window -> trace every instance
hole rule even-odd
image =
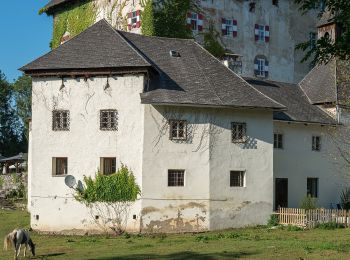
[[[311,32],[309,33],[310,49],[314,49],[316,46],[316,38],[317,36],[315,32]]]
[[[318,196],[318,178],[307,178],[307,195],[312,197],[317,198]]]
[[[69,129],[70,118],[68,110],[54,110],[52,114],[53,118],[52,125],[52,129],[55,131],[68,131]]]
[[[269,74],[269,63],[266,58],[266,57],[262,55],[257,55],[254,61],[254,72],[255,76],[260,77],[267,78]]]
[[[106,158],[100,158],[100,167],[101,173],[105,175],[109,175],[115,173],[116,173],[116,158],[110,157],[112,158],[108,158],[104,157]]]
[[[203,20],[204,18],[202,14],[198,14],[194,12],[189,12],[187,15],[187,24],[189,28],[193,31],[202,31],[203,29]]]
[[[258,38],[259,36],[258,40],[260,41],[263,41],[264,43],[265,39],[265,26],[261,25],[259,25],[258,30]]]
[[[321,137],[319,136],[312,136],[312,151],[320,151],[321,149]]]
[[[171,120],[169,121],[170,129],[170,139],[173,140],[186,140],[187,138],[187,121],[183,120]]]
[[[68,174],[68,169],[67,171],[68,165],[68,159],[65,157],[55,157],[53,158],[52,159],[52,172],[53,176],[63,176]]]
[[[234,122],[232,123],[231,124],[231,128],[232,136],[231,138],[233,143],[241,142],[245,142],[246,140],[246,123],[238,123]]]
[[[230,36],[237,37],[237,20],[228,19],[222,18],[222,35],[226,36]]]
[[[279,5],[279,0],[272,0],[272,4],[278,7]]]
[[[117,110],[101,110],[100,113],[100,130],[108,130],[113,131],[117,130],[117,123],[118,115]]]
[[[168,185],[169,187],[176,186],[184,186],[184,176],[185,174],[184,170],[168,170]]]
[[[258,67],[258,76],[265,77],[265,60],[263,59],[257,59]]]
[[[135,11],[128,13],[128,21],[127,19],[128,25],[128,29],[129,31],[133,29],[134,28],[140,28],[141,24],[141,14],[140,10],[136,10],[138,11]]]
[[[245,183],[244,184],[245,172],[243,171],[231,171],[230,174],[230,187],[244,187]]]
[[[284,135],[275,133],[274,136],[274,148],[279,149],[283,149],[283,136]]]

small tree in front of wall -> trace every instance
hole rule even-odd
[[[90,210],[91,216],[94,222],[106,233],[112,230],[115,234],[120,235],[125,231],[129,214],[129,211],[132,204],[141,193],[140,189],[131,170],[126,166],[122,164],[121,168],[116,173],[109,175],[104,175],[100,173],[97,173],[94,179],[90,177],[84,177],[84,189],[76,191],[75,197],[78,201],[85,204]]]
[[[317,204],[318,204],[317,198],[313,197],[312,196],[308,194],[308,195],[303,198],[301,202],[300,208],[303,209],[308,210],[315,209],[317,208]]]

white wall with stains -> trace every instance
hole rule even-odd
[[[283,134],[283,149],[274,149],[274,178],[288,178],[288,207],[299,207],[303,198],[307,195],[307,178],[318,178],[318,203],[320,207],[328,208],[337,206],[335,205],[340,202],[340,194],[342,189],[350,184],[348,168],[339,155],[337,148],[331,137],[337,129],[341,130],[341,125],[337,128],[310,124],[305,125],[301,123],[291,124],[280,122],[274,122],[274,132]],[[321,151],[312,151],[312,135],[321,136]]]

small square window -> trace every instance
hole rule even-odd
[[[187,138],[187,121],[183,120],[169,120],[170,130],[170,139],[173,140],[186,140]]]
[[[307,178],[307,195],[313,197],[313,198],[317,198],[318,196],[318,178]]]
[[[274,148],[277,149],[283,149],[283,136],[284,135],[275,133],[274,136]]]
[[[117,110],[101,110],[100,113],[100,130],[109,131],[116,131],[117,129],[117,123],[118,115]]]
[[[168,170],[168,185],[169,187],[178,186],[184,186],[184,179],[185,171],[183,170]]]
[[[321,149],[321,137],[319,136],[312,136],[312,151],[320,151]]]
[[[238,143],[247,141],[246,140],[246,123],[240,123],[234,122],[232,123],[231,124],[231,133],[232,137],[231,138],[233,143]]]
[[[64,176],[68,174],[68,161],[67,157],[56,157],[52,158],[52,175],[55,176]]]
[[[52,127],[53,131],[69,131],[70,117],[69,111],[67,110],[54,110],[52,113]]]
[[[110,157],[104,157],[100,158],[100,169],[101,173],[105,175],[109,175],[115,173],[116,173],[116,158]]]
[[[230,174],[230,187],[244,187],[244,183],[245,173],[244,171],[231,171]]]

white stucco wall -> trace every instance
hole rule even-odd
[[[339,157],[333,143],[329,137],[329,131],[334,132],[337,128],[317,125],[291,124],[280,122],[274,122],[274,131],[283,134],[283,149],[274,149],[274,178],[288,178],[288,207],[299,207],[302,200],[307,194],[307,178],[318,178],[318,195],[318,206],[327,208],[334,207],[339,203],[339,196],[342,188],[349,186],[350,181],[346,172],[348,168],[344,168],[344,163]],[[312,151],[312,135],[321,136],[321,151]]]
[[[118,166],[122,162],[132,169],[136,177],[137,182],[142,185],[141,171],[142,167],[143,119],[143,108],[139,101],[139,94],[143,88],[143,75],[132,76],[109,77],[110,89],[103,91],[107,81],[105,77],[88,78],[85,82],[83,78],[74,79],[70,78],[64,79],[65,89],[59,90],[62,80],[55,78],[33,78],[33,95],[32,118],[30,166],[31,186],[30,198],[31,224],[34,229],[46,231],[58,231],[68,229],[89,229],[93,228],[89,222],[90,218],[88,210],[72,198],[72,192],[64,183],[64,177],[52,177],[52,157],[68,157],[68,174],[73,175],[78,180],[82,180],[84,175],[89,176],[94,176],[100,164],[100,157],[116,157]],[[118,131],[100,131],[99,127],[100,115],[100,109],[118,109]],[[66,109],[70,111],[70,131],[52,131],[52,109]],[[131,216],[140,212],[140,204],[138,201],[130,212]],[[129,228],[136,228],[134,221],[129,221]],[[39,214],[39,220],[35,219]]]

